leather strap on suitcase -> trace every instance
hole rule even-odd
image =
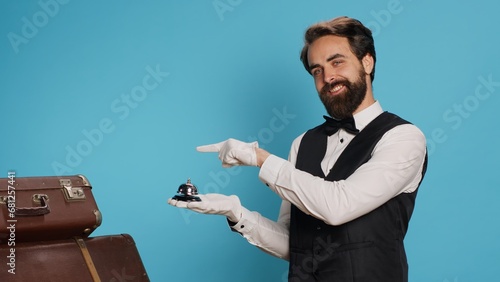
[[[98,274],[94,264],[92,260],[92,258],[88,250],[84,240],[81,238],[75,237],[75,241],[76,241],[82,253],[83,257],[91,275],[94,282],[101,282],[101,281]]]

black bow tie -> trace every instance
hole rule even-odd
[[[328,136],[330,136],[335,133],[341,128],[345,130],[350,133],[355,134],[359,133],[359,129],[356,129],[355,122],[354,118],[352,116],[341,120],[334,119],[330,117],[326,116],[323,116],[325,120],[326,120],[324,124],[323,124],[325,132]]]

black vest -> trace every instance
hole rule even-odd
[[[410,193],[402,193],[371,212],[347,223],[337,226],[333,226],[306,214],[293,205],[291,209],[290,232],[290,258],[289,281],[328,281],[351,282],[398,282],[408,281],[408,267],[403,242],[413,209],[417,191]],[[327,176],[325,176],[321,168],[321,162],[325,155],[327,144],[327,137],[321,125],[308,131],[303,137],[298,151],[296,168],[329,181],[335,181],[345,179],[371,158],[371,154],[375,146],[383,135],[389,130],[398,125],[410,123],[393,114],[384,112],[365,127],[347,146]],[[426,155],[422,178],[425,173],[427,161]],[[315,187],[310,187],[312,194]]]

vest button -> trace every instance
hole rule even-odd
[[[317,230],[321,230],[321,226],[318,225],[316,228]]]

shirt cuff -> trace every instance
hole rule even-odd
[[[239,221],[235,223],[228,220],[228,223],[232,231],[240,233],[242,235],[249,234],[253,229],[256,225],[256,218],[254,214],[248,210],[246,208],[242,207],[242,215],[240,220]]]
[[[265,161],[262,165],[260,170],[259,173],[259,178],[263,183],[269,187],[274,190],[274,187],[276,182],[278,178],[279,173],[282,167],[287,161],[274,155],[270,155]]]

